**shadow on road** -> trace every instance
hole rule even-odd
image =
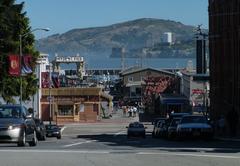
[[[105,144],[106,145],[114,147],[131,147],[147,149],[148,148],[154,148],[155,150],[159,150],[173,152],[198,152],[219,153],[236,153],[240,152],[240,143],[238,142],[224,141],[213,140],[209,141],[198,140],[178,141],[170,141],[163,139],[153,139],[149,134],[145,139],[139,138],[133,138],[129,139],[124,135],[104,134],[101,134],[97,135],[77,135],[77,138],[80,139],[94,140],[96,142],[101,142]]]

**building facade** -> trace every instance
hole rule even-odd
[[[209,82],[209,74],[196,74],[195,72],[191,72],[185,71],[186,72],[182,72],[182,74],[181,93],[185,96],[186,96],[189,101],[189,105],[191,106],[193,112],[206,112],[208,107],[210,103],[209,98],[209,91],[210,87]]]
[[[223,115],[226,119],[232,110],[238,117],[233,119],[237,122],[239,126],[240,106],[240,16],[240,0],[209,0],[209,28],[210,70],[210,82],[211,86],[210,90],[211,108],[211,113],[213,118],[216,119]]]

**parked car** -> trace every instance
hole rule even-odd
[[[169,115],[169,119],[172,120],[174,118],[180,118],[187,115],[192,115],[190,113],[186,112],[181,112],[179,113],[172,113]]]
[[[35,123],[36,125],[36,129],[37,139],[40,140],[46,140],[46,128],[42,120],[40,119],[34,118]]]
[[[154,125],[154,127],[159,120],[164,120],[165,122],[166,118],[160,117],[158,118],[154,118],[152,122],[152,125]]]
[[[166,120],[166,118],[161,118],[161,119],[156,122],[158,123],[155,123],[152,133],[152,137],[155,138],[155,137],[159,137],[159,132],[163,122],[164,124]]]
[[[141,137],[145,138],[146,136],[146,130],[145,132],[146,127],[143,127],[145,126],[141,123],[137,122],[132,122],[134,123],[130,123],[129,126],[125,127],[128,128],[127,133],[127,138],[134,137]]]
[[[167,134],[167,138],[170,139],[175,139],[177,135],[177,126],[179,123],[181,119],[182,118],[173,118],[171,121],[169,127],[168,125]]]
[[[201,115],[186,115],[188,116],[183,116],[181,120],[178,125],[177,130],[177,135],[179,138],[188,137],[200,137],[209,139],[212,138],[213,134],[213,128],[209,125],[206,117]]]
[[[36,126],[31,114],[30,114],[26,108],[26,107],[19,105],[0,105],[0,142],[3,143],[15,143],[19,146],[25,146],[27,142],[31,146],[35,146],[37,145]]]
[[[167,121],[165,121],[161,123],[158,129],[157,134],[158,132],[158,137],[165,138],[167,137],[168,127],[169,125]]]
[[[57,139],[61,139],[62,136],[61,129],[60,127],[54,124],[49,124],[47,125],[46,126],[46,136],[49,137],[56,137]]]

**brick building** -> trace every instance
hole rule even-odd
[[[236,110],[238,117],[239,122],[240,110],[240,16],[240,0],[209,0],[209,36],[210,58],[210,81],[211,89],[210,87],[211,110],[212,116],[216,119],[223,114],[226,119],[230,111]]]

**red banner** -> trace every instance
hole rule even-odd
[[[20,74],[20,68],[19,59],[19,55],[10,55],[8,56],[9,60],[9,74],[13,76],[19,76]]]
[[[49,72],[41,72],[41,87],[44,88],[49,88],[50,83],[49,76]]]

